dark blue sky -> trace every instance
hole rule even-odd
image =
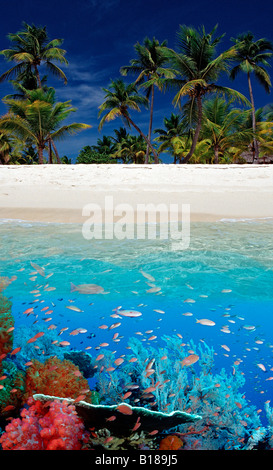
[[[118,119],[106,125],[99,134],[98,129],[98,106],[102,103],[104,94],[100,87],[108,87],[110,80],[120,77],[119,70],[122,65],[127,65],[134,56],[134,44],[138,41],[142,43],[145,36],[157,38],[161,42],[167,38],[169,47],[175,48],[176,33],[181,23],[198,27],[203,25],[208,32],[218,23],[217,34],[227,33],[218,48],[219,53],[232,45],[230,38],[247,31],[252,31],[257,39],[263,37],[273,41],[273,0],[256,1],[252,0],[170,0],[166,1],[154,0],[38,0],[13,0],[5,1],[1,0],[0,35],[0,49],[9,48],[9,42],[5,35],[21,30],[22,21],[46,27],[50,38],[64,38],[63,48],[67,51],[68,67],[63,67],[69,81],[66,86],[55,78],[49,77],[48,83],[56,88],[57,98],[61,101],[72,100],[72,105],[79,110],[71,116],[70,121],[84,122],[93,126],[91,129],[58,143],[60,154],[75,158],[83,146],[96,144],[97,138],[106,135],[111,135],[114,128],[119,128],[123,123]],[[157,92],[155,98],[154,128],[163,126],[163,116],[169,116],[174,109],[172,103],[173,93],[161,94]],[[269,96],[258,83],[253,80],[254,95],[256,106],[260,107],[273,102],[272,92]],[[240,91],[248,97],[248,92],[246,76],[241,75],[234,82],[224,79],[223,83]],[[144,110],[140,113],[134,113],[133,118],[146,134],[148,130],[148,112]],[[4,82],[0,87],[0,98],[12,92],[12,86]],[[0,56],[0,73],[11,66]],[[5,113],[5,108],[1,102],[0,113]]]

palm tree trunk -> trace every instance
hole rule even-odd
[[[151,98],[150,113],[150,117],[149,128],[148,139],[150,143],[151,141],[152,126],[153,118],[154,98],[154,85],[152,85],[151,94]],[[145,164],[148,164],[149,158],[149,146],[147,143],[146,155],[145,160]],[[157,162],[154,163],[158,163],[158,160]]]
[[[42,88],[42,86],[40,77],[37,65],[35,63],[34,67],[37,80],[38,85],[41,90]]]
[[[43,164],[43,147],[40,145],[38,145],[38,160],[39,164]]]
[[[250,76],[250,75],[249,71],[247,74],[248,78],[248,82],[250,97],[252,108],[252,125],[253,131],[254,137],[253,135],[254,142],[255,154],[255,158],[258,159],[259,157],[259,150],[258,143],[255,136],[256,130],[256,123],[255,110],[253,94]]]
[[[201,128],[202,122],[202,99],[200,95],[198,96],[197,97],[198,117],[198,119],[196,129],[194,134],[192,144],[190,150],[184,159],[182,163],[185,164],[189,161],[193,154],[197,144]]]
[[[158,156],[156,152],[152,146],[150,142],[140,129],[132,120],[129,116],[126,116],[126,118],[128,121],[137,131],[142,137],[145,141],[151,150],[153,154],[155,159],[155,163],[159,163],[158,158]]]
[[[52,148],[50,140],[49,139],[48,146],[48,163],[51,164],[53,163],[52,158]]]
[[[215,145],[214,150],[214,163],[217,164],[219,163],[219,149],[218,145]]]
[[[52,138],[50,137],[49,143],[50,142],[52,144],[54,151],[57,161],[58,164],[62,164],[62,163],[59,156],[56,146]]]

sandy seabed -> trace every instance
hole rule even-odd
[[[90,213],[87,208],[83,213],[84,206],[95,203],[104,215],[112,206],[114,210],[121,204],[126,204],[131,207],[134,214],[146,208],[142,204],[165,204],[168,208],[172,204],[177,204],[179,216],[183,213],[183,205],[190,205],[190,217],[192,221],[215,221],[223,219],[273,218],[273,165],[169,165],[165,164],[155,165],[83,165],[58,165],[0,166],[0,219],[14,219],[47,222],[76,223],[84,222]]]

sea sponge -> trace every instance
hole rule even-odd
[[[78,367],[69,360],[61,360],[55,357],[51,357],[42,363],[37,360],[32,360],[33,364],[27,369],[25,385],[25,400],[37,393],[39,393],[75,399],[83,395],[85,401],[91,402],[91,390],[90,392],[88,381],[84,379]]]
[[[35,402],[32,398],[28,400],[29,409],[24,408],[21,412],[21,418],[14,419],[6,426],[5,431],[0,440],[3,450],[81,450],[83,445],[88,440],[89,435],[85,430],[82,419],[78,417],[74,406],[69,404],[65,401],[61,403],[56,401],[50,403],[50,407],[44,407],[40,401]]]
[[[175,435],[168,435],[168,436],[162,439],[159,446],[159,450],[176,450],[180,449],[183,445],[183,441]]]

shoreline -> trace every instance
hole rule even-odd
[[[144,211],[147,204],[157,205],[162,204],[169,208],[171,204],[176,204],[179,218],[183,215],[183,204],[190,204],[190,218],[192,222],[214,222],[224,219],[263,219],[273,217],[273,165],[173,165],[162,164],[158,165],[62,165],[0,166],[0,219],[10,219],[36,222],[69,223],[83,223],[91,215],[82,215],[83,207],[88,204],[96,204],[101,210],[99,217],[94,217],[94,223],[100,222],[111,208],[117,209],[120,204],[127,204],[132,209],[132,222],[134,222],[136,213]],[[121,213],[113,218],[114,222],[121,219]]]

